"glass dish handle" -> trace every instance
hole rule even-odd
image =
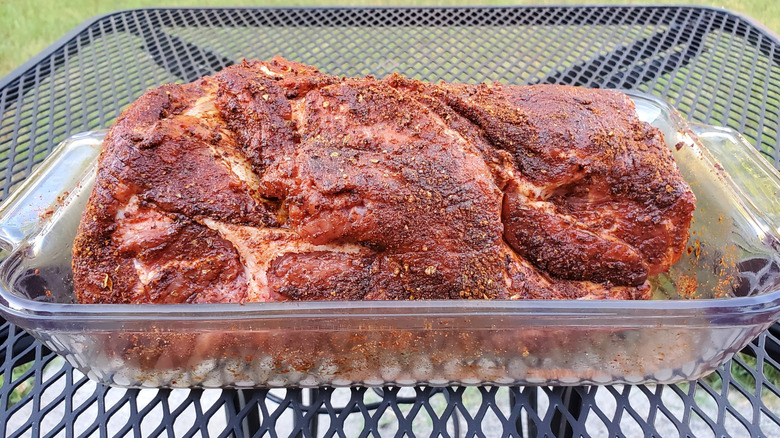
[[[69,202],[69,198],[77,194],[66,192],[68,188],[76,187],[86,172],[92,171],[102,143],[107,131],[93,131],[75,135],[60,143],[35,171],[0,205],[0,246],[4,250],[13,250],[27,237],[33,235],[56,209],[54,207]]]
[[[713,156],[716,164],[720,165],[731,180],[734,187],[739,189],[741,201],[750,206],[754,211],[771,229],[773,236],[780,238],[780,174],[760,152],[756,149],[741,135],[735,130],[728,128],[715,127],[707,125],[691,123],[690,127],[699,139],[708,143],[707,151]]]

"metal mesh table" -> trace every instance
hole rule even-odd
[[[269,58],[276,54],[317,66],[329,74],[383,76],[396,70],[419,79],[476,82],[557,83],[642,90],[665,98],[693,120],[735,128],[744,134],[776,167],[780,167],[780,40],[753,22],[723,10],[689,7],[533,7],[521,8],[289,9],[148,9],[113,13],[88,21],[0,82],[0,197],[5,198],[63,138],[75,133],[108,126],[126,106],[148,88],[167,82],[188,81],[228,66],[242,57]],[[689,384],[663,386],[460,388],[373,388],[298,390],[125,390],[96,385],[7,321],[0,327],[3,384],[0,392],[0,433],[7,436],[157,435],[200,436],[296,435],[301,436],[413,436],[581,436],[780,436],[780,338],[770,329],[713,375]]]

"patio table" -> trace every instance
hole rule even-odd
[[[109,126],[125,107],[149,88],[168,82],[188,82],[237,62],[241,57],[267,59],[276,54],[316,66],[329,74],[383,76],[395,71],[420,79],[475,82],[548,83],[640,90],[666,99],[691,120],[738,129],[774,165],[780,168],[780,39],[755,21],[724,10],[700,7],[589,7],[186,9],[140,9],[116,12],[90,19],[0,81],[0,198],[6,198],[66,136]],[[123,389],[97,385],[14,325],[5,321],[0,328],[0,435],[7,436],[286,436],[545,436],[780,436],[780,339],[773,327],[714,373],[695,382],[672,385],[562,387],[510,387],[255,389]]]

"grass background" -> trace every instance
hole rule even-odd
[[[284,6],[329,5],[373,5],[377,6],[449,4],[457,5],[478,4],[504,5],[511,4],[544,5],[571,4],[690,4],[723,7],[753,17],[775,32],[780,34],[780,1],[774,0],[589,0],[496,0],[468,1],[456,0],[448,2],[431,1],[346,0],[325,2],[292,0],[285,1],[273,0],[257,1],[235,0],[120,0],[116,1],[96,0],[0,0],[0,77],[4,76],[55,41],[83,21],[95,15],[120,9],[159,6]]]

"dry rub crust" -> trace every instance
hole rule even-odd
[[[591,298],[639,299],[649,297],[647,276],[667,270],[683,254],[696,198],[681,176],[659,131],[637,119],[632,102],[623,93],[561,86],[431,84],[392,75],[387,78],[339,78],[322,74],[312,67],[277,58],[270,62],[248,61],[186,85],[171,84],[149,91],[131,105],[112,126],[100,156],[97,182],[84,213],[73,249],[74,287],[81,303],[235,302],[326,299]]]

